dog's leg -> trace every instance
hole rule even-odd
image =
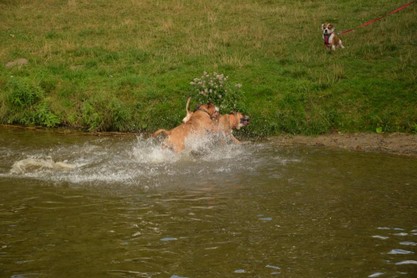
[[[237,144],[241,144],[241,142],[233,135],[232,131],[228,132],[221,132],[221,136],[222,140],[221,141],[223,144],[228,143]]]
[[[231,132],[230,134],[230,138],[234,144],[241,144],[241,143]]]

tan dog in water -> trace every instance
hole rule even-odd
[[[164,141],[164,145],[170,148],[176,152],[180,152],[184,150],[185,146],[185,140],[190,136],[201,136],[210,133],[215,132],[216,128],[216,122],[219,116],[219,109],[214,105],[209,103],[209,104],[200,105],[189,117],[189,119],[184,123],[170,130],[160,129],[151,135],[154,137],[156,137],[161,134],[167,136]],[[189,101],[187,101],[187,111],[188,113],[188,107]]]
[[[237,113],[232,113],[220,116],[217,123],[217,132],[222,136],[224,136],[226,140],[230,140],[232,142],[239,145],[240,141],[236,138],[235,138],[233,134],[233,130],[239,130],[240,128],[245,126],[249,124],[249,116],[244,115],[239,112],[235,112]]]
[[[243,127],[249,124],[249,116],[244,115],[239,112],[235,112],[237,113],[232,113],[220,116],[217,121],[214,122],[215,126],[214,134],[219,134],[217,135],[223,136],[223,139],[229,140],[234,143],[238,144],[241,142],[233,136],[233,130],[238,130]],[[188,97],[186,104],[186,116],[182,119],[183,123],[187,123],[193,114],[189,109],[189,104],[192,97]]]

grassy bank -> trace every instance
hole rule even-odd
[[[110,1],[50,0],[46,1],[4,0],[0,2],[0,93],[0,122],[27,125],[64,126],[93,130],[151,132],[160,127],[169,128],[178,124],[183,117],[186,98],[191,94],[190,81],[202,75],[203,71],[225,73],[230,81],[242,84],[246,102],[246,111],[253,120],[246,130],[249,136],[266,136],[280,133],[307,134],[319,134],[337,130],[345,132],[367,131],[400,132],[417,132],[417,3],[402,11],[364,28],[342,36],[346,48],[330,54],[324,49],[319,26],[325,21],[334,22],[339,31],[352,28],[370,19],[381,16],[408,1],[370,1],[348,0],[344,1],[234,0],[191,1],[181,0],[132,0]],[[5,65],[19,58],[27,58],[28,64]]]

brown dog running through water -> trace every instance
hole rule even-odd
[[[200,105],[190,116],[188,121],[170,130],[160,129],[153,133],[151,137],[156,137],[161,134],[164,134],[166,137],[163,143],[166,147],[170,148],[174,151],[178,153],[185,149],[185,141],[188,137],[193,136],[201,136],[209,133],[213,133],[217,129],[216,122],[219,116],[219,108],[210,103],[208,104]]]
[[[243,114],[239,112],[235,112],[227,114],[223,115],[220,115],[216,124],[216,130],[214,135],[219,135],[228,141],[231,141],[232,143],[239,144],[240,142],[233,134],[233,130],[238,130],[243,127],[249,124],[249,116]],[[186,123],[191,117],[193,113],[189,109],[189,104],[192,97],[188,97],[186,104],[186,116],[182,119],[183,123]]]

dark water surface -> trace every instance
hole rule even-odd
[[[102,137],[0,128],[0,277],[228,277],[417,277],[417,159],[397,156],[329,150],[322,148],[280,147],[272,142],[250,143],[239,146],[211,146],[210,142],[192,143],[193,149],[179,156],[161,149],[156,143],[138,136],[122,136]]]

